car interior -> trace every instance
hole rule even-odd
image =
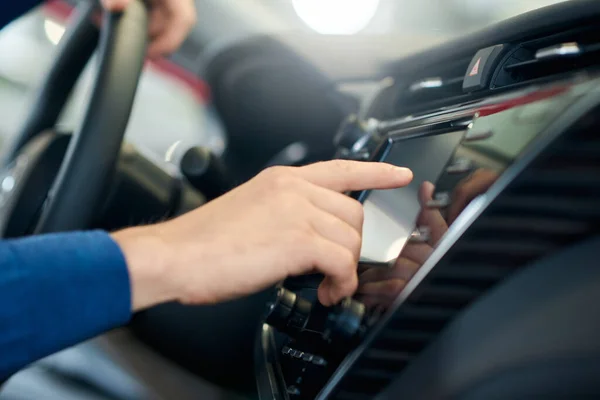
[[[348,193],[364,205],[365,221],[359,274],[379,284],[380,292],[359,293],[330,308],[320,305],[315,291],[323,277],[317,274],[291,278],[254,296],[211,306],[165,304],[137,313],[129,325],[93,341],[96,350],[154,394],[117,390],[120,372],[96,380],[70,372],[71,381],[104,391],[101,398],[323,399],[461,399],[600,398],[600,311],[600,271],[596,257],[600,245],[600,1],[570,0],[532,9],[491,23],[474,23],[472,30],[443,38],[428,37],[418,45],[400,32],[369,36],[317,35],[241,26],[226,40],[203,40],[201,64],[194,55],[198,44],[191,39],[171,61],[192,70],[210,90],[210,107],[222,125],[226,146],[220,151],[207,145],[179,143],[178,156],[161,158],[125,137],[145,62],[147,7],[137,0],[121,15],[101,13],[93,1],[70,2],[75,8],[52,61],[27,110],[22,125],[4,148],[4,168],[0,180],[1,226],[3,238],[91,228],[112,230],[180,215],[223,195],[271,165],[297,166],[332,159],[387,162],[413,169],[414,181],[405,188]],[[70,95],[91,59],[94,64],[80,122],[71,131],[56,127]],[[411,258],[416,249],[427,249],[427,256],[417,261],[418,269],[399,290],[387,273],[398,261]],[[423,201],[421,193],[424,181],[435,184],[433,198]],[[228,3],[204,2],[208,15]],[[459,12],[447,4],[430,13]]]

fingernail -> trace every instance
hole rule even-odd
[[[399,175],[400,175],[404,178],[408,177],[409,175],[412,180],[413,175],[413,173],[409,168],[401,167],[395,167],[395,169]]]

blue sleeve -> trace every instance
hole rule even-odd
[[[0,29],[12,21],[28,11],[34,7],[42,3],[42,0],[0,0]]]
[[[106,232],[99,231],[41,235],[23,239],[0,241],[0,381],[33,361],[80,342],[128,322],[131,314],[130,283],[125,259],[119,247]]]

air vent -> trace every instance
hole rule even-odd
[[[470,58],[466,58],[430,68],[423,71],[419,75],[407,80],[398,97],[396,109],[399,115],[405,115],[425,110],[429,110],[454,103],[459,102],[464,96],[462,89],[463,78],[470,62]]]
[[[586,27],[522,43],[511,52],[498,70],[497,74],[493,81],[491,88],[496,88],[542,80],[572,73],[590,68],[597,68],[600,64],[600,31],[595,27]]]
[[[460,313],[483,294],[517,271],[533,262],[574,243],[600,233],[600,136],[594,118],[583,118],[577,127],[554,142],[498,196],[421,283],[395,311],[380,330],[370,339],[353,363],[339,370],[340,380],[331,379],[339,384],[326,387],[319,398],[346,399],[351,400],[372,399],[394,380],[440,333]],[[600,112],[600,108],[596,108],[589,115]]]

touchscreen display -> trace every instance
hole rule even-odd
[[[463,136],[465,131],[454,132],[405,140],[389,144],[389,148],[381,161],[400,166],[409,166],[413,172],[414,177],[412,182],[406,187],[389,190],[376,190],[368,192],[362,197],[364,208],[363,243],[360,256],[363,261],[380,262],[386,262],[397,258],[415,228],[417,218],[421,208],[418,195],[421,185],[425,182],[436,182],[458,146]]]
[[[497,112],[475,118],[468,130],[390,142],[385,150],[379,153],[378,160],[413,169],[414,179],[409,186],[393,190],[363,192],[358,198],[364,205],[363,247],[361,251],[362,261],[359,271],[359,286],[357,297],[368,306],[374,306],[380,309],[390,304],[429,256],[441,238],[470,202],[490,188],[507,167],[522,155],[537,136],[543,134],[551,124],[581,93],[574,91],[547,91],[518,100],[525,104],[516,106],[502,105]],[[429,233],[416,240],[409,240],[416,226],[428,228]]]

